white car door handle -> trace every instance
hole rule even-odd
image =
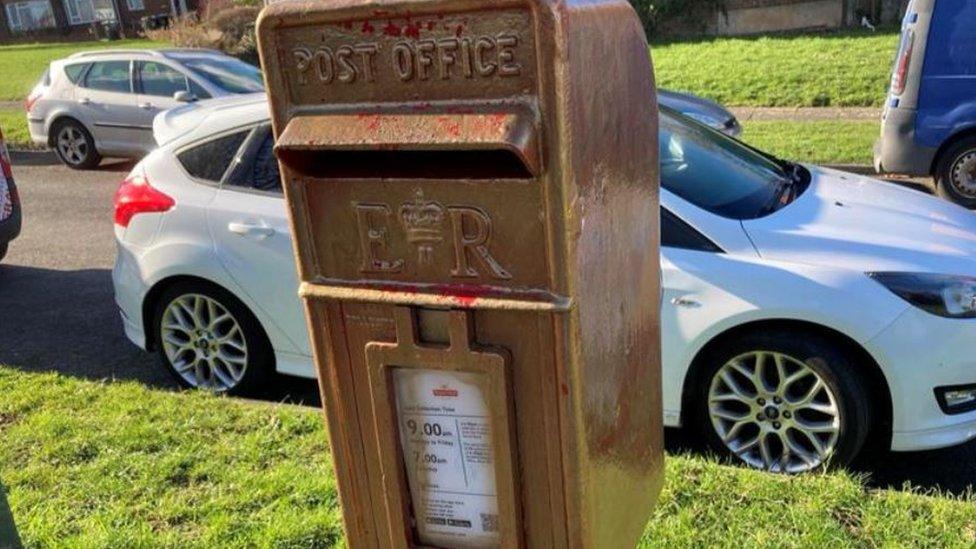
[[[251,237],[262,239],[269,237],[275,234],[275,229],[265,225],[250,224],[246,223],[232,222],[228,224],[228,230],[231,232],[242,236]]]
[[[77,100],[78,103],[83,105],[87,105],[91,103],[90,99],[86,97],[81,98]]]
[[[693,298],[686,296],[682,296],[671,299],[671,304],[679,307],[690,308],[697,308],[701,307],[701,303]]]
[[[144,102],[139,104],[139,107],[143,109],[148,110],[154,109],[154,105],[153,104],[148,102]]]

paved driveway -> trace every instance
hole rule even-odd
[[[0,363],[30,371],[54,371],[83,378],[134,380],[157,388],[176,389],[176,385],[155,360],[126,342],[113,301],[110,271],[115,255],[112,222],[112,197],[118,183],[131,166],[115,163],[93,172],[74,172],[58,166],[29,166],[15,160],[15,175],[24,205],[24,231],[0,269]],[[959,493],[976,486],[976,441],[960,448],[908,454],[877,453],[864,458],[857,468],[870,476],[874,486],[901,488],[906,482],[923,489],[934,488]],[[269,390],[265,398],[277,401],[287,399],[318,405],[314,383],[304,380],[287,380]],[[700,449],[684,432],[668,432],[668,448],[672,451]]]
[[[134,380],[154,387],[176,389],[177,385],[158,363],[156,357],[140,351],[125,338],[113,299],[111,271],[115,256],[112,199],[119,182],[131,168],[131,163],[117,162],[105,165],[99,171],[75,172],[57,165],[27,165],[15,158],[14,173],[25,212],[22,236],[11,244],[10,252],[0,267],[0,363],[32,371],[54,371],[83,378]],[[288,380],[268,391],[266,398],[277,401],[289,398],[317,403],[317,391],[314,383],[306,380]]]

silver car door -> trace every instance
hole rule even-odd
[[[90,121],[97,148],[104,154],[132,154],[144,151],[140,145],[147,136],[152,139],[152,130],[151,123],[147,124],[140,114],[133,87],[131,71],[131,62],[127,60],[95,61],[75,93],[75,100],[79,109],[84,112],[84,119]]]

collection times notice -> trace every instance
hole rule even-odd
[[[421,543],[436,546],[461,547],[497,547],[500,542],[492,428],[487,399],[482,388],[482,374],[450,372],[422,369],[395,368],[393,372],[400,436],[416,522],[416,530]]]

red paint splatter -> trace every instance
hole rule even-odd
[[[416,39],[420,39],[420,32],[421,28],[419,24],[410,22],[408,22],[407,26],[404,28],[403,33],[404,36]]]
[[[455,31],[455,36],[459,38],[461,37],[463,33],[464,27],[463,25],[458,25]]]
[[[379,115],[362,114],[358,114],[358,118],[365,123],[367,130],[374,132],[378,130],[381,122]]]
[[[361,29],[363,33],[369,34],[373,34],[375,31],[375,27],[368,21],[364,21]]]
[[[402,28],[390,21],[389,21],[383,29],[383,33],[388,36],[397,37],[402,36]]]
[[[350,21],[345,21],[341,23],[342,27],[350,31],[353,27],[353,23]]]
[[[434,30],[436,27],[436,23],[433,21],[429,21],[426,25],[427,30],[430,31]]]
[[[464,307],[471,307],[475,302],[478,298],[475,296],[453,296],[455,301],[459,306]]]
[[[561,387],[561,391],[563,395],[568,395],[569,393],[569,388],[567,384],[562,382]]]

